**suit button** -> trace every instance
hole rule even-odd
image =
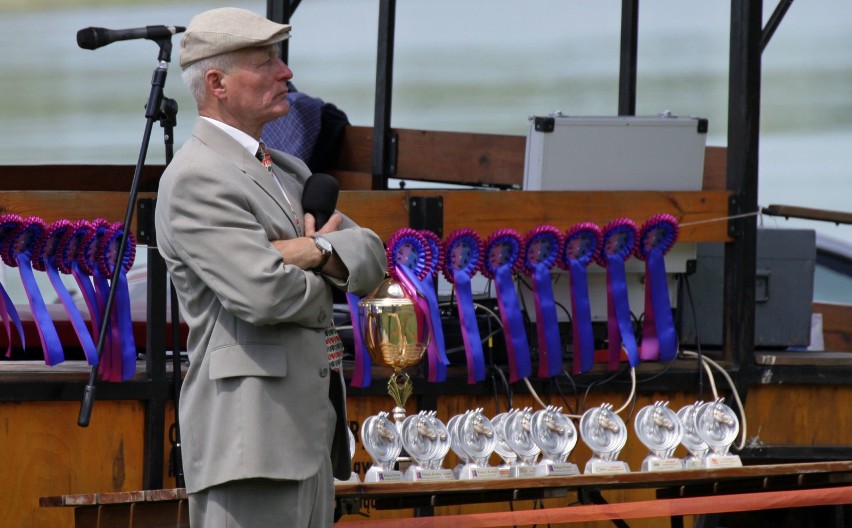
[[[327,317],[327,315],[325,312],[321,312],[319,315],[318,320],[319,323],[324,323]]]
[[[320,368],[319,373],[320,377],[324,377],[323,378],[327,376],[329,372],[329,369],[326,367],[322,367],[324,368]]]

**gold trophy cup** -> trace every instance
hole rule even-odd
[[[393,410],[393,416],[397,424],[401,423],[405,416],[405,403],[412,392],[412,383],[409,375],[403,370],[419,363],[428,346],[429,340],[427,321],[428,314],[424,312],[415,300],[416,292],[408,292],[398,280],[387,277],[376,289],[373,293],[359,302],[359,317],[365,345],[373,363],[389,367],[394,371],[388,381],[388,393],[397,405]]]

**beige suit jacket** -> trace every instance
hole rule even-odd
[[[348,217],[340,231],[326,235],[350,273],[345,283],[288,265],[269,241],[297,237],[294,217],[279,188],[261,164],[229,135],[200,118],[189,141],[178,151],[160,181],[155,218],[158,248],[165,260],[189,328],[188,343],[190,365],[182,388],[179,408],[186,489],[191,493],[231,480],[257,477],[302,480],[316,473],[324,456],[328,457],[333,434],[334,412],[328,397],[329,373],[324,330],[332,320],[332,286],[363,296],[369,294],[385,275],[386,259],[382,242],[373,231],[358,227]],[[301,187],[311,171],[298,159],[272,150],[276,173],[302,222]]]

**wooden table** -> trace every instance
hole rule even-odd
[[[619,475],[587,475],[525,479],[505,479],[482,481],[460,481],[353,484],[338,484],[336,488],[338,507],[345,513],[356,513],[364,500],[377,509],[416,508],[420,511],[442,505],[498,502],[531,499],[567,497],[569,492],[576,492],[581,501],[590,505],[543,510],[445,516],[428,519],[428,526],[508,526],[538,522],[552,523],[594,520],[611,520],[617,524],[623,519],[649,517],[671,517],[673,526],[681,525],[683,515],[815,506],[852,504],[852,461],[749,466],[738,468],[661,472],[635,472]],[[189,527],[185,491],[180,489],[45,497],[40,500],[41,507],[75,507],[76,528],[130,527],[135,528],[168,527]],[[600,504],[601,489],[647,488],[656,490],[658,500],[615,504]],[[393,526],[399,519],[338,523],[342,526]],[[405,525],[412,526],[427,519],[409,519]]]

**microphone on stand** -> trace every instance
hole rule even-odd
[[[86,49],[93,50],[117,41],[139,39],[159,40],[171,38],[175,34],[184,32],[186,28],[179,26],[171,26],[157,25],[140,28],[122,29],[115,30],[96,27],[91,27],[79,30],[77,34],[77,42],[79,47]]]
[[[302,205],[305,212],[310,213],[316,218],[316,229],[319,230],[328,220],[335,211],[339,193],[339,183],[335,178],[327,174],[321,173],[315,173],[308,178],[304,186],[302,197]]]

